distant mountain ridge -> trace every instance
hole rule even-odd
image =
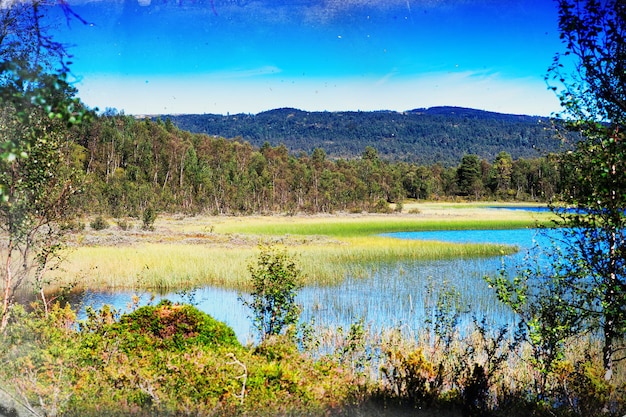
[[[384,159],[429,164],[438,162],[450,166],[457,165],[464,154],[475,154],[490,161],[501,151],[509,152],[514,158],[534,158],[562,150],[560,141],[555,138],[554,120],[547,117],[507,114],[460,107],[443,106],[441,107],[419,108],[403,112],[389,111],[372,111],[310,112],[292,108],[280,108],[255,114],[216,115],[209,114],[161,115],[162,120],[169,118],[180,129],[230,138],[239,137],[260,148],[266,141],[273,146],[283,144],[293,153],[305,152],[310,154],[315,148],[322,148],[330,158],[352,158],[361,155],[366,146],[373,146]]]
[[[528,121],[547,120],[550,118],[544,117],[519,114],[502,113],[476,109],[470,108],[450,106],[434,106],[436,107],[424,108],[418,108],[407,111],[415,114],[438,115],[455,115],[460,117],[492,119],[504,119],[514,121]]]

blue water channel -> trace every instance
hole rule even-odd
[[[297,301],[302,307],[302,320],[324,326],[349,328],[351,323],[361,320],[374,331],[384,328],[401,327],[405,330],[417,332],[422,327],[430,306],[434,304],[439,291],[454,288],[461,294],[459,308],[469,310],[497,324],[513,322],[512,314],[496,300],[492,289],[488,288],[483,276],[496,274],[504,265],[510,268],[519,263],[523,263],[528,250],[535,245],[545,243],[546,239],[538,229],[519,229],[515,230],[478,230],[394,233],[385,235],[400,239],[411,239],[504,244],[517,246],[520,250],[516,255],[479,259],[459,259],[371,265],[366,276],[349,276],[340,284],[332,287],[308,286],[300,291]],[[162,295],[140,294],[140,305],[166,298],[173,301],[194,303],[199,309],[232,326],[241,342],[254,342],[254,333],[248,311],[241,303],[238,292],[214,287],[203,287],[187,293],[173,293]],[[121,311],[128,310],[131,297],[137,293],[125,292],[106,293],[89,291],[84,295],[83,304],[98,308],[108,303]]]

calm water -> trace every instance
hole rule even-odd
[[[485,242],[515,245],[520,248],[519,254],[501,258],[417,262],[388,265],[373,265],[369,276],[359,278],[348,276],[342,284],[334,287],[306,287],[299,292],[298,303],[303,307],[302,320],[307,321],[314,319],[317,325],[349,327],[355,320],[363,319],[365,323],[375,329],[393,326],[402,326],[416,331],[423,325],[426,307],[435,301],[437,292],[444,288],[455,287],[461,294],[461,306],[498,323],[506,323],[513,319],[507,309],[499,305],[491,289],[487,287],[482,277],[495,274],[504,265],[511,265],[522,261],[524,255],[529,248],[545,239],[536,229],[519,229],[515,230],[481,230],[396,233],[386,235],[402,239],[438,240],[456,242]],[[250,326],[249,311],[240,304],[238,292],[211,287],[204,287],[185,294],[175,293],[155,297],[155,302],[162,298],[192,303],[202,310],[232,327],[242,342],[253,340],[253,330]],[[97,292],[87,292],[82,303],[98,308],[104,304],[110,304],[119,309],[126,309],[134,293],[126,292],[107,293]],[[151,294],[141,294],[141,304],[150,302]]]

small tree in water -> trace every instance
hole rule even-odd
[[[259,247],[261,251],[255,263],[251,263],[248,268],[251,275],[252,283],[251,301],[240,298],[246,306],[252,310],[252,317],[254,325],[259,332],[263,340],[272,335],[278,335],[289,326],[297,323],[300,313],[300,308],[295,301],[296,294],[302,286],[301,271],[292,258],[287,254],[286,250],[264,245]]]

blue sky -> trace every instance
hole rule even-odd
[[[101,1],[70,0],[74,10],[89,24],[84,25],[75,20],[67,24],[59,9],[50,9],[46,14],[58,30],[58,38],[69,45],[80,98],[87,104],[102,109],[112,107],[130,114],[215,113],[255,113],[279,107],[293,107],[308,111],[371,110],[402,110],[443,105],[461,106],[508,113],[547,115],[559,109],[558,100],[546,87],[544,76],[555,53],[562,48],[558,35],[556,5],[550,0],[153,0]]]

